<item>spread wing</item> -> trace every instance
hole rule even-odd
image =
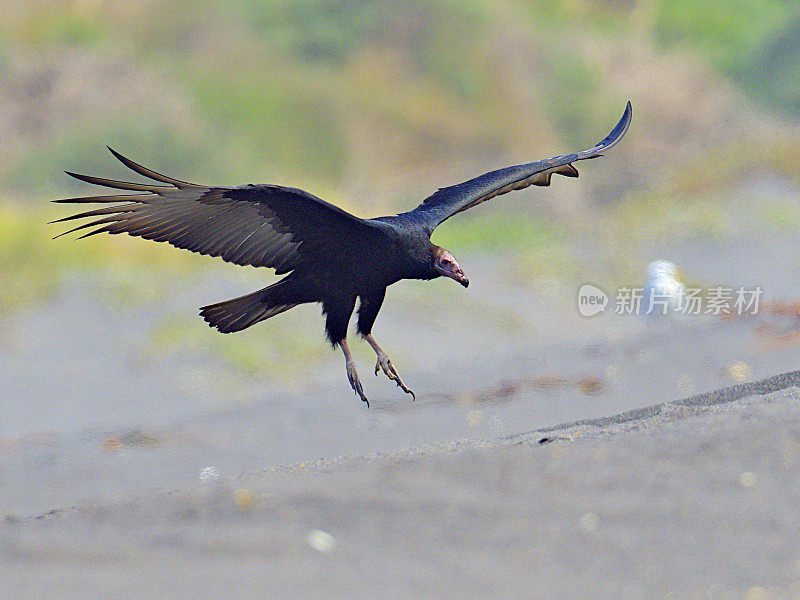
[[[109,148],[113,155],[132,170],[163,185],[117,181],[70,173],[73,177],[89,183],[137,193],[74,198],[54,201],[69,203],[109,203],[109,206],[82,212],[53,222],[84,218],[92,220],[59,235],[93,227],[84,237],[104,232],[115,234],[124,233],[157,241],[165,241],[179,248],[221,258],[234,264],[273,267],[279,275],[316,260],[330,258],[362,244],[368,248],[384,235],[378,225],[359,218],[302,190],[274,185],[252,185],[234,188],[208,187],[173,179],[150,170],[122,156]]]
[[[622,117],[607,137],[603,141],[591,148],[583,151],[527,164],[509,167],[487,173],[463,183],[440,189],[421,203],[418,207],[402,216],[422,224],[429,232],[450,217],[499,195],[533,185],[549,186],[552,174],[559,174],[571,177],[578,177],[578,172],[571,163],[581,160],[595,158],[618,143],[627,130],[631,122],[632,108],[629,101]]]

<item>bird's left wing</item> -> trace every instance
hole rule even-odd
[[[417,208],[401,216],[421,224],[430,232],[448,218],[459,212],[469,209],[496,196],[533,185],[549,186],[552,174],[559,174],[571,177],[578,177],[578,172],[571,163],[581,160],[595,158],[618,143],[629,127],[632,115],[632,108],[629,101],[622,117],[607,137],[592,148],[579,152],[527,164],[509,167],[490,172],[463,183],[440,189],[421,203]]]
[[[252,185],[234,188],[202,186],[174,179],[150,170],[122,156],[109,148],[116,158],[137,173],[162,184],[125,182],[69,173],[84,182],[136,193],[66,199],[55,202],[80,203],[105,203],[109,206],[83,212],[60,219],[56,222],[85,218],[90,221],[67,232],[93,227],[84,237],[100,233],[126,233],[148,239],[167,242],[176,247],[221,258],[234,264],[273,267],[280,275],[304,265],[314,267],[340,255],[349,255],[355,245],[367,252],[379,246],[385,235],[381,224],[359,218],[302,190],[274,185]]]

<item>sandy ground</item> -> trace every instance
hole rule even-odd
[[[8,517],[1,527],[0,569],[5,597],[224,598],[251,597],[312,598],[800,598],[800,389],[800,372],[794,373],[621,415],[484,441],[441,443],[409,450],[321,461],[247,473],[232,480],[210,474],[195,489],[128,499],[124,502],[63,508],[30,517]]]

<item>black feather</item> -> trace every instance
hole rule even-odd
[[[422,225],[428,232],[432,232],[437,226],[450,217],[499,195],[533,185],[548,186],[553,173],[577,178],[579,172],[570,164],[577,161],[600,157],[601,153],[617,144],[630,126],[632,109],[629,101],[622,117],[605,139],[591,148],[580,152],[522,165],[505,168],[490,172],[463,183],[440,189],[425,200],[414,210],[398,215],[400,219]]]

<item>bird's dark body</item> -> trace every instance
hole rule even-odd
[[[411,220],[401,216],[364,220],[369,226],[369,235],[363,235],[357,239],[357,243],[337,245],[334,252],[321,252],[312,244],[301,243],[296,251],[314,259],[305,261],[279,282],[254,294],[264,306],[295,306],[299,304],[321,302],[326,318],[326,335],[334,346],[346,335],[347,327],[357,301],[360,301],[358,325],[358,333],[370,335],[373,324],[384,299],[386,288],[403,279],[432,279],[440,275],[432,267],[432,251],[434,247],[426,230]],[[202,309],[201,314],[226,334],[242,329],[255,323],[244,319],[233,320],[244,312],[242,305],[223,303]],[[275,186],[247,186],[232,190],[228,195],[235,199],[240,188],[248,193],[275,194]],[[230,320],[222,317],[223,306],[231,310]],[[324,201],[302,191],[303,195],[317,202]]]
[[[552,174],[577,177],[573,162],[597,157],[620,140],[630,124],[631,110],[629,103],[621,120],[605,140],[588,150],[524,165],[501,169],[453,186],[440,189],[413,210],[395,216],[361,219],[300,189],[271,185],[249,185],[233,188],[209,187],[176,180],[143,167],[111,150],[127,167],[160,184],[123,182],[69,173],[82,181],[137,193],[77,198],[58,201],[79,203],[100,202],[109,206],[72,215],[58,221],[89,217],[94,219],[70,231],[97,226],[85,236],[102,232],[123,233],[159,241],[242,265],[266,266],[285,276],[278,282],[254,293],[201,308],[202,317],[224,334],[241,330],[302,303],[317,302],[322,304],[327,335],[332,344],[341,346],[346,359],[348,377],[354,390],[366,401],[346,340],[348,324],[359,301],[357,329],[378,354],[377,374],[379,367],[406,392],[411,393],[370,333],[388,287],[403,279],[431,280],[445,274],[466,287],[470,281],[450,253],[432,243],[429,237],[438,225],[451,216],[503,193],[533,185],[549,185]]]

